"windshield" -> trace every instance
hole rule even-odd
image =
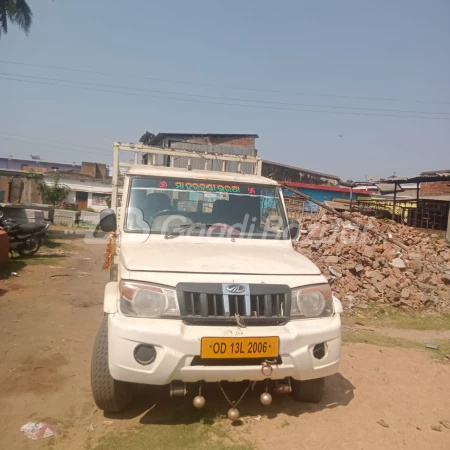
[[[209,236],[217,237],[276,238],[288,238],[284,232],[287,228],[285,216],[281,201],[279,188],[275,186],[267,186],[231,183],[225,183],[221,181],[203,181],[176,179],[157,179],[145,177],[132,177],[126,217],[125,232],[148,232],[153,234]]]

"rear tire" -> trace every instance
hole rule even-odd
[[[300,402],[313,403],[318,403],[322,400],[324,389],[324,380],[323,376],[322,378],[300,381],[291,379],[292,391],[292,395],[294,399]]]
[[[95,402],[99,409],[109,412],[118,412],[123,411],[133,398],[132,389],[132,385],[121,381],[114,380],[111,376],[109,371],[108,352],[108,315],[105,315],[102,322],[95,341],[92,357],[91,366],[91,388]]]
[[[38,251],[42,244],[42,237],[38,236],[29,236],[31,237],[27,239],[27,245],[29,245],[29,249],[17,249],[18,252],[21,257],[30,257],[32,256]]]

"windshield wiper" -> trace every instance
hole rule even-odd
[[[165,233],[165,238],[171,237],[172,236],[176,236],[184,234],[191,228],[203,228],[207,229],[214,225],[212,224],[198,223],[194,223],[192,224],[186,224],[180,225],[176,228],[169,230]]]

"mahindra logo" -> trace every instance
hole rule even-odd
[[[231,293],[238,294],[244,293],[246,289],[244,285],[238,284],[231,284],[226,287],[226,290]]]

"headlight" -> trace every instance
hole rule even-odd
[[[331,288],[328,284],[320,284],[316,285],[311,285],[298,288],[292,290],[291,315],[292,318],[309,318],[328,317],[333,314],[333,300]]]
[[[126,316],[136,317],[157,318],[163,316],[180,316],[175,290],[161,287],[144,283],[127,281],[121,281],[120,286],[121,298],[120,303],[122,313]]]

